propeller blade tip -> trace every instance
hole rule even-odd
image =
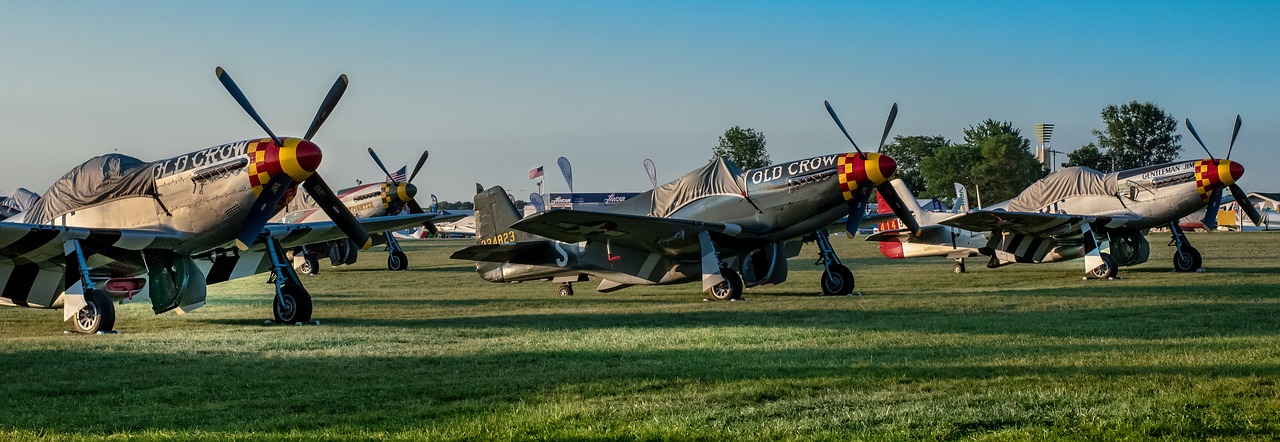
[[[362,245],[361,250],[367,250],[372,247],[373,243],[373,242],[372,238],[368,238],[364,244]]]
[[[217,77],[221,77],[225,72],[224,70],[221,66],[217,66],[215,69],[215,74]]]
[[[239,239],[236,239],[235,242],[236,247],[241,251],[245,251],[248,249],[248,245],[247,245]]]

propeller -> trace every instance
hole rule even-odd
[[[1262,219],[1261,215],[1248,199],[1247,193],[1237,184],[1233,182],[1228,186],[1235,201],[1249,218],[1256,226],[1261,225]],[[1210,195],[1206,211],[1205,222],[1206,228],[1216,228],[1216,212],[1221,203],[1222,191],[1220,187]],[[1190,122],[1188,117],[1184,122],[1188,130],[1209,156],[1216,166],[1217,162]],[[1229,159],[1242,124],[1241,116],[1237,115],[1235,121],[1226,159]]]
[[[308,175],[302,182],[302,186],[345,234],[365,250],[373,244],[368,234],[346,207],[336,196],[314,169],[308,169],[304,172]],[[277,173],[266,184],[239,229],[236,240],[237,246],[244,251],[255,240],[278,205],[286,190],[292,187],[295,179],[287,173]],[[348,82],[346,75],[340,75],[321,104],[303,141],[298,143],[297,152],[305,150],[314,157],[316,167],[319,161],[319,150],[309,141],[319,129],[335,107],[346,89]],[[274,134],[257,113],[243,92],[222,67],[217,67],[215,73],[221,83],[252,119],[269,135],[277,149],[285,147],[286,143]]]
[[[873,190],[878,190],[895,214],[913,234],[918,234],[920,229],[918,223],[900,196],[888,181],[897,164],[888,155],[878,154],[886,141],[898,114],[897,102],[892,105],[880,143],[874,155],[868,155],[860,150],[840,120],[830,103],[824,100],[824,105],[831,117],[858,153],[858,161],[861,160],[863,168],[873,167],[879,169],[884,181],[867,186],[863,183],[856,183],[857,188],[852,190],[852,198],[845,199],[850,209],[845,228],[850,238],[855,236]],[[841,178],[845,179],[842,171]]]
[[[421,170],[429,156],[429,150],[424,150],[413,170],[404,184],[408,186],[412,186],[411,182]],[[373,149],[369,147],[368,152],[375,162],[384,173],[392,184],[396,185],[401,184],[397,182]],[[415,214],[426,213],[414,197],[417,191],[409,190],[410,199],[406,203],[410,213]],[[432,234],[437,234],[438,231],[433,222],[428,221],[424,223],[424,227]]]

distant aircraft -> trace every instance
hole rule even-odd
[[[310,141],[337,104],[347,85],[347,76],[340,76],[328,93],[304,138],[278,138],[267,126],[229,76],[220,66],[215,73],[226,89],[267,134],[268,138],[233,142],[152,163],[115,153],[92,158],[60,178],[31,208],[0,225],[0,305],[63,309],[64,320],[74,318],[74,331],[89,333],[113,330],[115,319],[113,300],[135,301],[149,298],[156,314],[176,309],[181,313],[204,305],[207,285],[269,271],[275,288],[274,317],[279,322],[310,321],[312,306],[310,296],[286,261],[284,250],[296,241],[323,241],[346,237],[363,249],[372,244],[366,229],[376,231],[422,222],[415,216],[359,222],[338,199],[316,171],[321,161],[321,150]],[[334,221],[290,225],[268,225],[268,219],[294,195],[300,184]]]
[[[672,284],[702,280],[702,289],[718,300],[739,299],[745,287],[781,283],[787,279],[787,258],[798,255],[803,241],[816,239],[824,269],[821,286],[825,294],[850,294],[854,286],[853,274],[840,262],[827,237],[827,226],[847,214],[846,230],[852,235],[864,213],[869,196],[877,187],[909,226],[913,220],[893,189],[884,185],[896,170],[896,162],[887,155],[861,152],[828,103],[827,110],[857,152],[827,155],[745,171],[720,158],[664,185],[600,211],[551,210],[522,219],[502,187],[484,188],[477,183],[476,208],[478,244],[455,252],[451,258],[477,261],[477,270],[484,279],[495,282],[550,280],[561,283],[560,295],[572,295],[572,282],[588,281],[588,274],[602,279],[598,291],[607,292],[635,285]],[[881,141],[882,147],[896,116],[896,103],[891,110]]]
[[[920,227],[918,232],[914,234],[901,226],[897,219],[886,220],[880,224],[880,231],[867,237],[866,241],[879,241],[879,251],[886,257],[895,259],[929,257],[945,257],[955,260],[955,273],[965,273],[965,258],[980,255],[979,249],[986,246],[988,242],[987,232],[977,232],[941,225],[942,220],[955,216],[957,213],[928,211],[923,210],[916,201],[912,192],[901,179],[894,179],[889,182],[902,197]],[[957,196],[956,208],[967,207],[967,195],[962,193]],[[878,203],[878,207],[884,207],[883,203]],[[881,209],[882,214],[888,211]]]
[[[341,190],[336,193],[337,197],[355,217],[361,219],[397,215],[406,210],[412,214],[421,214],[425,227],[434,234],[434,223],[460,219],[464,215],[453,215],[445,213],[425,212],[415,200],[417,189],[411,182],[418,174],[428,157],[428,152],[424,151],[408,180],[402,176],[396,177],[388,172],[371,147],[367,151],[388,177],[384,183],[371,183]],[[355,263],[358,257],[357,248],[345,238],[318,243],[300,245],[291,249],[289,255],[296,271],[312,275],[319,274],[319,257],[328,257],[333,266]],[[273,222],[292,224],[325,221],[329,219],[327,213],[320,208],[314,199],[304,195],[290,203],[285,211],[273,218]],[[382,234],[373,237],[373,245],[386,244],[388,254],[387,267],[392,271],[407,270],[408,260],[391,230]]]
[[[1226,159],[1216,159],[1201,140],[1188,119],[1185,125],[1208,155],[1208,159],[1174,162],[1105,174],[1085,167],[1069,167],[1053,173],[1035,183],[1013,199],[978,210],[937,220],[932,215],[920,214],[922,225],[919,237],[906,237],[889,231],[867,239],[882,241],[881,252],[892,258],[919,256],[945,256],[961,259],[973,250],[990,257],[988,267],[998,267],[1009,264],[1055,262],[1084,257],[1086,275],[1095,278],[1112,278],[1120,267],[1147,262],[1150,248],[1145,236],[1150,228],[1169,227],[1172,233],[1174,270],[1181,272],[1197,271],[1202,265],[1202,257],[1179,227],[1180,219],[1198,211],[1218,209],[1223,188],[1229,189],[1256,226],[1262,219],[1236,182],[1244,173],[1243,165],[1228,160],[1242,121],[1237,117]],[[957,261],[957,273],[964,270],[963,261]],[[986,234],[985,243],[979,238],[978,234]]]

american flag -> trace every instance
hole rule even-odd
[[[540,166],[534,169],[529,172],[529,179],[531,180],[535,179],[544,175],[544,166]]]
[[[406,181],[406,170],[407,166],[402,166],[401,168],[390,175],[390,180],[394,182],[398,183]]]

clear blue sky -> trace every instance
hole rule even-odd
[[[351,76],[351,89],[315,140],[326,152],[322,172],[334,187],[381,178],[364,149],[373,146],[387,163],[411,163],[425,147],[433,154],[416,185],[444,200],[470,200],[476,182],[502,185],[523,198],[535,188],[526,175],[532,167],[547,165],[549,191],[565,191],[554,161],[562,155],[573,161],[577,191],[643,190],[649,186],[641,161],[652,157],[664,182],[704,163],[725,128],[738,124],[765,132],[771,157],[777,162],[849,150],[821,106],[829,98],[861,146],[876,144],[888,108],[895,100],[901,107],[894,135],[940,135],[959,141],[963,128],[987,118],[1011,121],[1030,138],[1034,122],[1055,122],[1054,148],[1069,151],[1093,140],[1102,106],[1134,100],[1154,102],[1179,119],[1189,116],[1218,156],[1224,154],[1233,116],[1241,113],[1245,123],[1232,158],[1246,165],[1245,189],[1279,192],[1280,86],[1280,3],[1274,2],[635,2],[588,1],[580,2],[2,2],[0,6],[0,193],[21,185],[42,192],[54,179],[83,160],[115,149],[148,161],[263,134],[215,81],[214,66],[226,67],[277,134],[301,136],[328,87],[340,72]],[[1204,156],[1183,129],[1184,158]]]

